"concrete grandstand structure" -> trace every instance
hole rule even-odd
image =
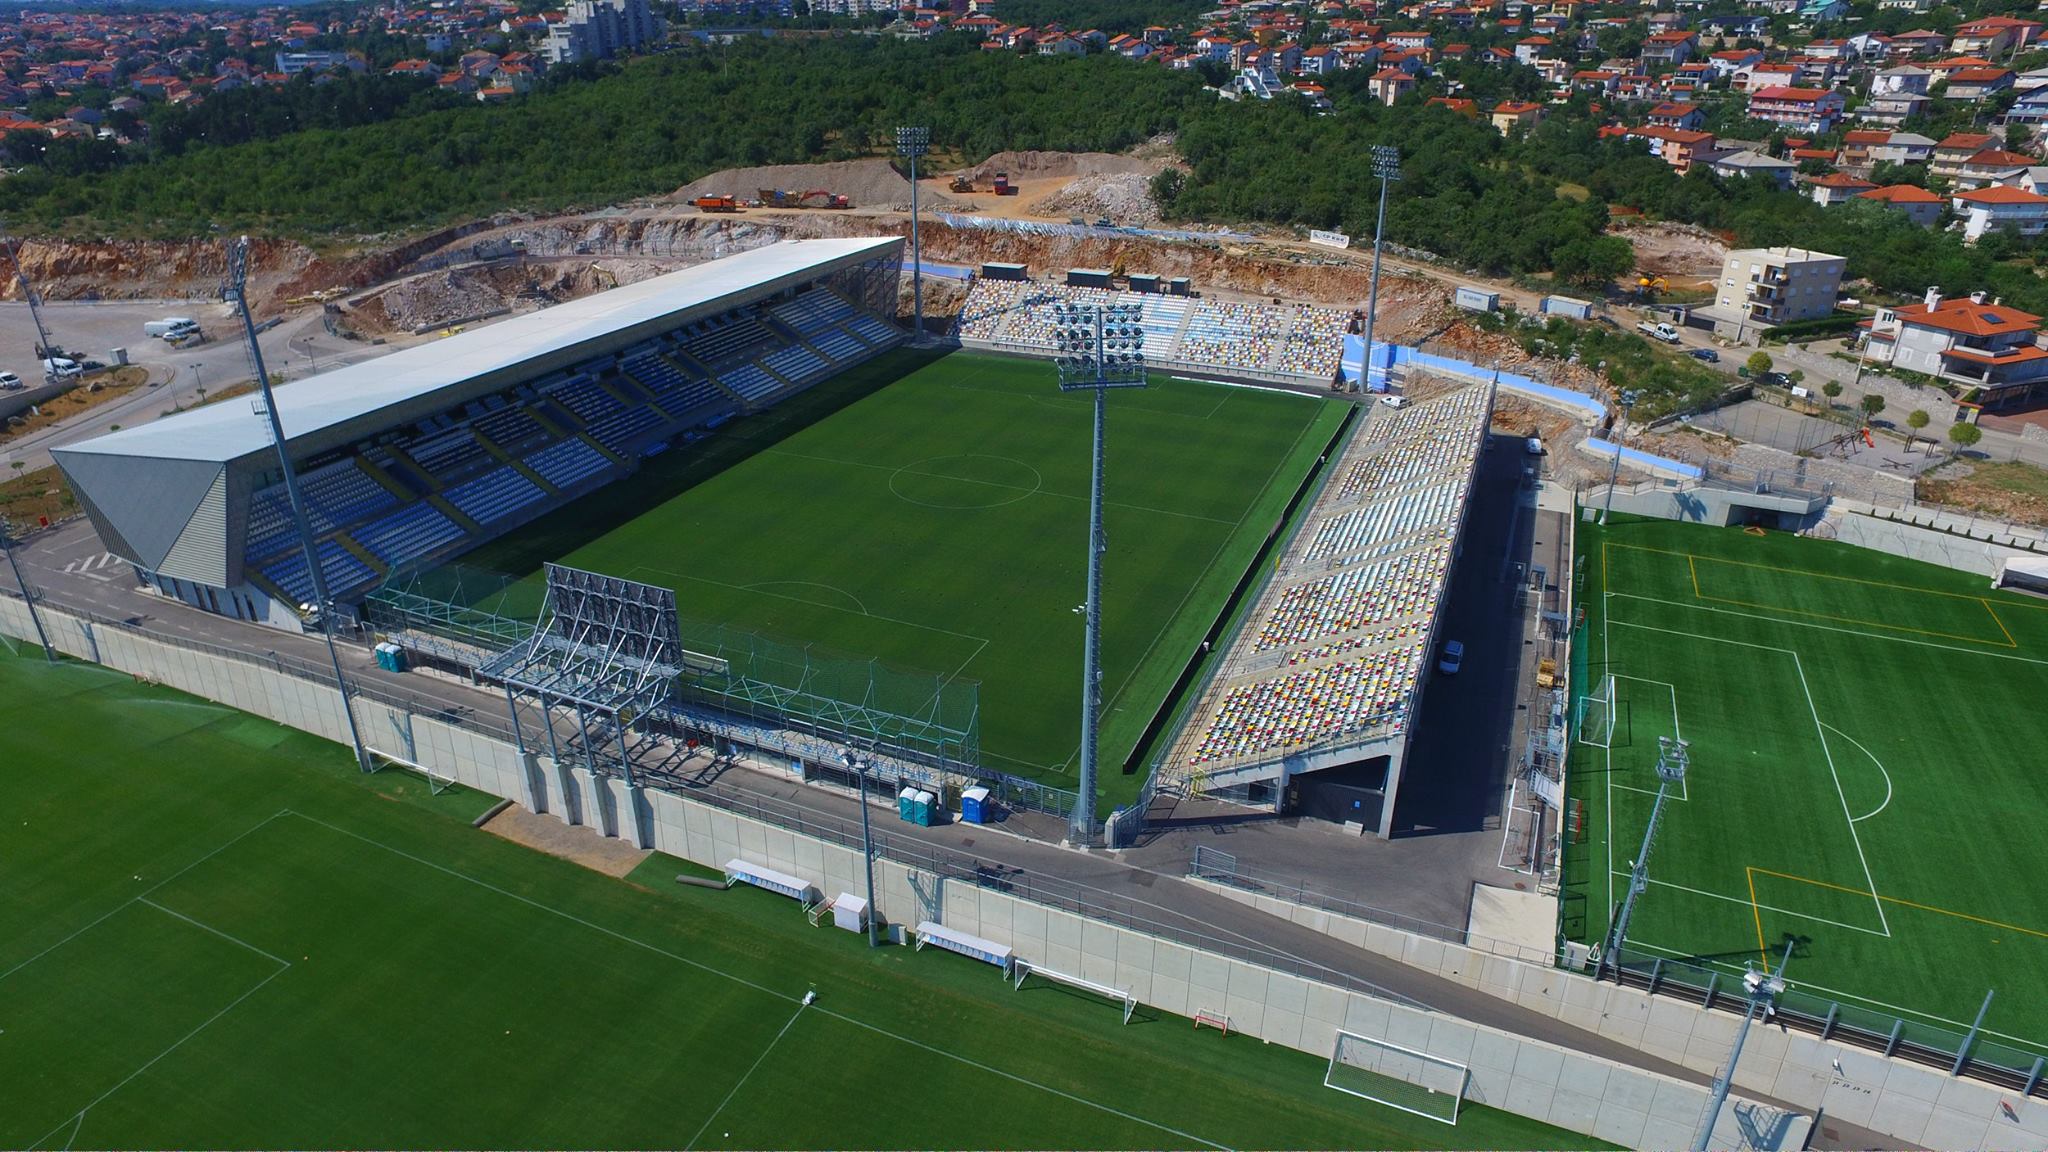
[[[1249,802],[1278,805],[1290,785],[1299,793],[1290,807],[1360,824],[1382,836],[1389,835],[1413,716],[1440,637],[1437,628],[1492,407],[1493,385],[1473,382],[1445,390],[1434,380],[1410,378],[1410,394],[1437,393],[1399,408],[1375,404],[1330,469],[1314,505],[1304,514],[1273,575],[1233,640],[1159,770],[1162,783]]]
[[[277,404],[331,598],[345,609],[401,568],[444,561],[633,471],[640,458],[737,414],[772,404],[904,340],[904,331],[880,317],[894,310],[899,239],[831,239],[778,243],[346,367],[276,389]],[[59,449],[52,453],[109,550],[133,566],[143,584],[193,607],[296,629],[312,596],[312,585],[265,418],[233,399]]]

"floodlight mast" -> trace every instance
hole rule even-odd
[[[1358,391],[1370,391],[1374,336],[1385,217],[1389,183],[1401,180],[1399,149],[1391,145],[1374,145],[1371,150],[1373,171],[1380,181],[1380,192],[1374,240],[1372,268],[1364,340],[1365,361],[1362,369]]]
[[[1761,1010],[1767,1018],[1775,1008],[1775,1000],[1785,989],[1784,971],[1789,961],[1794,942],[1788,938],[1776,972],[1759,971],[1750,966],[1744,974],[1744,984],[1748,1005],[1744,1020],[1736,1033],[1728,1061],[1716,1079],[1704,1119],[1694,1141],[1693,1152],[1706,1152],[1714,1129],[1732,1086],[1732,1080],[1744,1046],[1749,1028]]]
[[[873,949],[878,944],[875,923],[877,913],[874,882],[874,852],[870,820],[867,785],[867,772],[872,763],[868,758],[850,747],[842,753],[841,761],[855,773],[858,785],[867,904],[865,923],[868,946]]]
[[[929,152],[930,129],[923,126],[903,126],[896,129],[897,152],[909,159],[911,191],[911,234],[913,283],[914,341],[921,343],[925,336],[921,302],[921,245],[919,239],[918,180],[918,160]]]
[[[1091,489],[1086,600],[1079,610],[1085,620],[1082,719],[1078,795],[1071,819],[1070,841],[1085,846],[1093,843],[1094,805],[1098,771],[1098,730],[1101,700],[1100,633],[1102,558],[1106,545],[1103,518],[1106,392],[1113,388],[1141,388],[1147,385],[1140,306],[1131,304],[1060,305],[1056,311],[1056,366],[1060,390],[1094,392]]]
[[[1608,522],[1612,506],[1614,491],[1617,484],[1622,445],[1619,438],[1624,432],[1634,405],[1639,397],[1638,391],[1624,388],[1618,396],[1623,409],[1623,419],[1614,431],[1613,460],[1604,506],[1599,523],[1604,527]]]
[[[21,569],[14,553],[13,542],[8,522],[4,517],[0,517],[0,552],[4,552],[15,580],[21,592],[39,641],[47,660],[52,663],[56,662],[55,651],[49,640],[36,605],[36,598]]]
[[[17,247],[12,237],[5,239],[6,249],[37,334],[38,344],[38,358],[43,364],[43,375],[45,383],[54,383],[58,378],[54,366],[55,354],[51,348],[49,338],[40,313],[40,303],[20,262]]]
[[[1632,865],[1628,888],[1596,971],[1596,979],[1603,977],[1609,965],[1613,965],[1618,981],[1621,973],[1620,956],[1635,905],[1648,884],[1648,863],[1670,788],[1683,782],[1689,763],[1687,741],[1659,736],[1660,753],[1655,769],[1659,779],[1659,786],[1641,847]]]
[[[291,512],[301,544],[322,633],[340,697],[341,707],[359,769],[370,772],[371,764],[356,721],[333,634],[334,605],[329,597],[314,535],[288,451],[285,434],[265,367],[246,295],[246,279],[249,241],[245,235],[230,243],[227,290],[243,324],[244,336],[261,396],[263,412],[268,421]]]

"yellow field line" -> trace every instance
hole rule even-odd
[[[1769,960],[1768,951],[1761,922],[1761,915],[1754,880],[1755,868],[1745,866],[1753,914],[1755,921],[1759,954],[1764,964],[1768,966]]]
[[[1696,559],[1688,553],[1687,558],[1695,598],[1704,598],[1700,590],[1696,563]]]
[[[1946,591],[1890,582],[1843,576],[1827,573],[1710,556],[1698,556],[1692,553],[1632,544],[1611,545],[1608,541],[1603,545],[1666,555],[1705,559],[1713,563],[1721,563],[1826,580],[1834,580],[1931,595],[1970,600],[1983,600],[1981,596]],[[2015,602],[2006,606],[2048,609],[2048,604],[2021,603]]]
[[[1937,638],[1996,646],[2019,647],[2008,632],[2005,643],[1959,634],[1954,634],[1831,614],[1791,608],[1773,604],[1765,604],[1699,594],[1696,589],[1696,596],[1702,600],[1812,617],[1873,628],[1906,632]]]
[[[1979,598],[1979,602],[1983,604],[2006,637],[2011,646],[2017,648],[2017,643],[1989,600],[1984,598]]]
[[[1749,871],[1840,891],[1920,910],[1948,916],[2048,940],[2048,931],[2031,929],[1965,913],[1895,897],[1879,895],[1868,891],[1761,868],[1750,867]]]

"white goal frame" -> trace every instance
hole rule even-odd
[[[1575,737],[1580,744],[1611,749],[1618,721],[1617,679],[1612,673],[1606,673],[1595,691],[1579,698],[1578,725]],[[1596,710],[1604,716],[1605,726],[1603,738],[1596,740],[1589,738],[1587,734]]]
[[[1338,1030],[1324,1081],[1325,1087],[1455,1127],[1469,1078],[1469,1067],[1463,1063],[1425,1053],[1384,1040]],[[1449,1098],[1449,1116],[1404,1103],[1401,1097],[1415,1098],[1416,1092],[1386,1091],[1376,1095],[1371,1089],[1373,1079],[1406,1085],[1423,1093],[1426,1099]],[[1351,1070],[1351,1084],[1339,1082],[1340,1069]]]
[[[439,795],[457,786],[458,782],[452,774],[439,773],[424,765],[409,759],[366,746],[364,750],[371,761],[371,771],[374,775],[380,768],[379,761],[417,773],[428,781],[431,795]]]
[[[1048,980],[1076,988],[1122,1004],[1122,1023],[1129,1024],[1138,1004],[1137,999],[1127,990],[1037,965],[1022,959],[1017,959],[1013,961],[1013,989],[1020,990],[1027,976],[1034,973]]]

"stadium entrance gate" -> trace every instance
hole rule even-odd
[[[1378,830],[1384,803],[1389,757],[1379,756],[1358,763],[1296,775],[1290,779],[1282,811],[1337,823],[1358,823],[1369,829]]]

